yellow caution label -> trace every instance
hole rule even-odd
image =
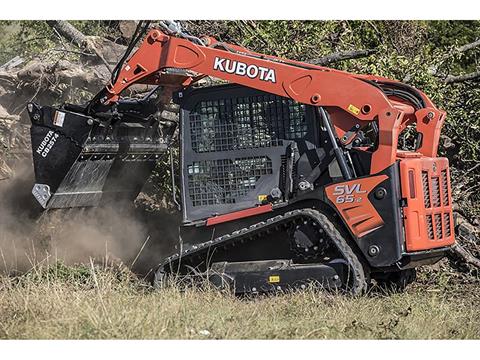
[[[352,104],[350,104],[347,109],[352,113],[356,115],[358,115],[360,113],[360,109],[355,106]]]
[[[258,195],[258,201],[260,202],[267,201],[267,199],[268,195]]]
[[[276,275],[271,275],[270,277],[269,275],[268,282],[271,283],[279,283],[280,281],[280,276]]]

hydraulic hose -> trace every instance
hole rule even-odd
[[[342,149],[338,146],[337,139],[335,135],[329,118],[327,113],[323,107],[317,107],[317,113],[322,120],[323,124],[326,129],[333,148],[334,154],[342,174],[343,178],[347,181],[352,179],[352,175],[346,159]]]

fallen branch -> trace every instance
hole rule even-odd
[[[345,60],[355,59],[360,58],[367,57],[377,52],[377,49],[367,49],[365,50],[358,50],[339,52],[334,53],[324,56],[320,58],[309,60],[308,62],[313,64],[322,66],[326,65]]]
[[[431,75],[441,78],[446,75],[439,72],[439,67],[448,60],[457,55],[475,48],[480,46],[480,39],[473,42],[463,45],[452,50],[443,55],[437,64],[432,66],[429,72]],[[468,78],[464,81],[463,77],[475,74],[479,74],[477,73],[470,74],[459,76],[447,76],[444,80],[447,84],[466,81],[473,79]]]
[[[22,64],[24,61],[24,59],[23,58],[19,56],[15,56],[14,58],[10,60],[6,63],[1,66],[0,65],[0,70],[3,71],[9,70],[9,69],[17,67],[17,66]]]
[[[472,265],[480,269],[480,259],[477,258],[472,255],[461,246],[457,243],[450,251],[450,255],[461,260],[465,263]]]
[[[465,52],[472,49],[480,46],[480,39],[478,39],[474,42],[470,43],[464,45],[457,48],[456,49],[457,52]]]
[[[480,71],[477,71],[475,72],[463,75],[454,76],[450,75],[445,79],[445,83],[448,84],[463,82],[473,80],[479,79],[480,77]]]
[[[72,50],[64,49],[60,49],[54,48],[56,49],[51,49],[51,51],[58,52],[71,53],[79,55],[88,56],[96,56],[93,54],[87,53],[85,52]]]

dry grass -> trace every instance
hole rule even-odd
[[[350,298],[339,295],[329,295],[312,290],[269,297],[259,297],[252,299],[241,299],[210,289],[181,292],[174,287],[163,291],[153,290],[135,278],[126,270],[83,267],[68,268],[58,264],[52,267],[36,270],[17,278],[4,277],[0,279],[0,338],[85,339],[111,338],[132,339],[172,338],[191,339],[215,338],[220,339],[254,338],[267,339],[342,339],[346,338],[409,339],[480,338],[480,310],[478,306],[480,295],[478,284],[474,285],[460,293],[449,284],[451,278],[438,277],[429,281],[435,285],[416,285],[403,294],[374,294],[361,298]]]

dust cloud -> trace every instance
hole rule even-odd
[[[22,273],[37,265],[61,261],[69,265],[89,262],[92,257],[98,262],[121,262],[140,275],[145,275],[165,257],[174,251],[178,237],[179,215],[159,210],[154,211],[136,206],[132,203],[118,204],[96,208],[43,210],[36,202],[31,194],[34,178],[31,163],[27,162],[16,169],[14,177],[0,182],[0,272],[9,274]]]

